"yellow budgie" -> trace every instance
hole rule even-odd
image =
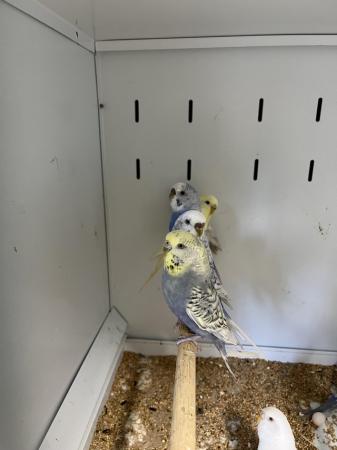
[[[206,220],[206,233],[209,243],[210,248],[215,255],[217,252],[222,250],[219,241],[210,225],[210,221],[213,215],[218,207],[218,201],[216,197],[212,195],[204,195],[200,197],[201,212],[205,216]]]

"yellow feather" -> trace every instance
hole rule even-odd
[[[206,220],[205,230],[207,230],[210,221],[212,216],[218,207],[219,201],[218,203],[218,199],[215,196],[211,195],[202,195],[200,197],[201,211],[204,216],[205,216]]]
[[[209,270],[209,265],[207,252],[203,244],[197,237],[186,231],[179,230],[177,231],[172,231],[166,235],[166,246],[171,247],[171,250],[165,252],[164,261],[165,270],[173,276],[181,276],[188,270],[192,268],[195,271],[204,273]],[[179,247],[179,244],[183,244],[184,248]]]

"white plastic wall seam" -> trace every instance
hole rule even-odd
[[[42,23],[75,42],[82,47],[94,53],[95,51],[95,40],[77,27],[64,19],[60,16],[36,0],[4,0],[5,2],[21,11]]]
[[[300,363],[330,365],[336,364],[337,358],[337,351],[312,350],[308,349],[271,347],[267,346],[260,346],[261,356],[265,358],[269,361],[274,361],[294,363]],[[128,338],[125,347],[125,351],[140,353],[147,356],[164,356],[177,354],[177,345],[175,341],[165,341],[145,339],[140,339]],[[212,357],[219,358],[219,353],[213,344],[202,343],[198,343],[199,352],[197,356],[202,357]],[[228,357],[249,358],[254,357],[250,347],[243,348],[248,351],[239,352],[234,350],[232,346],[228,346]]]
[[[118,366],[125,342],[127,324],[116,310],[112,309],[105,321],[82,365],[42,443],[39,450],[84,450],[89,448],[92,436],[98,416],[110,390],[115,372]]]
[[[212,37],[188,38],[139,39],[121,40],[96,41],[96,52],[122,51],[164,50],[185,49],[227,48],[244,47],[297,46],[337,46],[337,35],[266,35],[244,36]]]

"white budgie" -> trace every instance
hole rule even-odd
[[[296,450],[295,439],[289,423],[285,415],[280,410],[275,407],[268,407],[263,409],[260,421],[259,420],[258,429],[259,443],[258,450]]]

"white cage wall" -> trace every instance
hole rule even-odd
[[[188,2],[106,2],[13,0],[0,2],[1,196],[0,202],[1,278],[1,395],[6,408],[1,409],[0,449],[34,448],[67,450],[85,448],[124,344],[126,324],[117,309],[128,323],[128,348],[150,353],[170,353],[175,350],[173,320],[161,296],[159,277],[141,292],[140,288],[153,267],[152,257],[161,246],[169,215],[167,192],[169,185],[190,175],[192,183],[202,192],[217,194],[222,204],[214,225],[225,250],[216,259],[235,307],[234,317],[271,358],[335,363],[337,351],[336,310],[336,216],[335,185],[337,97],[335,86],[337,39],[336,6],[334,2],[298,2],[295,13],[293,2],[284,2],[280,9],[259,0],[252,12],[240,2],[214,2],[204,12],[203,5]],[[6,432],[19,422],[21,427],[18,433]],[[192,36],[187,39],[157,39],[153,38]],[[109,298],[107,251],[109,255],[110,305]],[[307,181],[313,160],[312,181]],[[108,243],[105,238],[105,216],[106,212]],[[212,353],[206,344],[201,354]],[[237,37],[206,37],[222,35]]]
[[[129,333],[135,337],[168,339],[174,337],[173,320],[161,298],[159,280],[140,292],[139,288],[150,272],[154,262],[150,258],[160,246],[168,221],[167,188],[178,179],[187,179],[187,160],[191,160],[191,181],[202,192],[214,192],[220,199],[220,209],[215,220],[215,227],[223,242],[224,251],[217,259],[225,284],[234,299],[234,316],[259,345],[269,346],[335,350],[337,335],[334,312],[337,287],[334,270],[337,260],[335,248],[337,212],[335,198],[335,178],[337,98],[335,91],[336,48],[259,48],[194,49],[190,50],[103,53],[100,57],[102,117],[104,136],[104,158],[110,251],[110,277],[114,302],[129,323]],[[315,162],[311,182],[307,182],[311,160]],[[323,99],[320,118],[316,118],[319,97]],[[259,162],[257,180],[253,180],[255,160]],[[326,332],[313,334],[312,323]],[[189,118],[189,101],[193,100],[193,119]],[[140,180],[136,175],[136,159],[140,160]],[[135,117],[134,100],[138,100],[139,118]],[[263,116],[258,107],[263,97]],[[126,192],[121,187],[127,182]]]

